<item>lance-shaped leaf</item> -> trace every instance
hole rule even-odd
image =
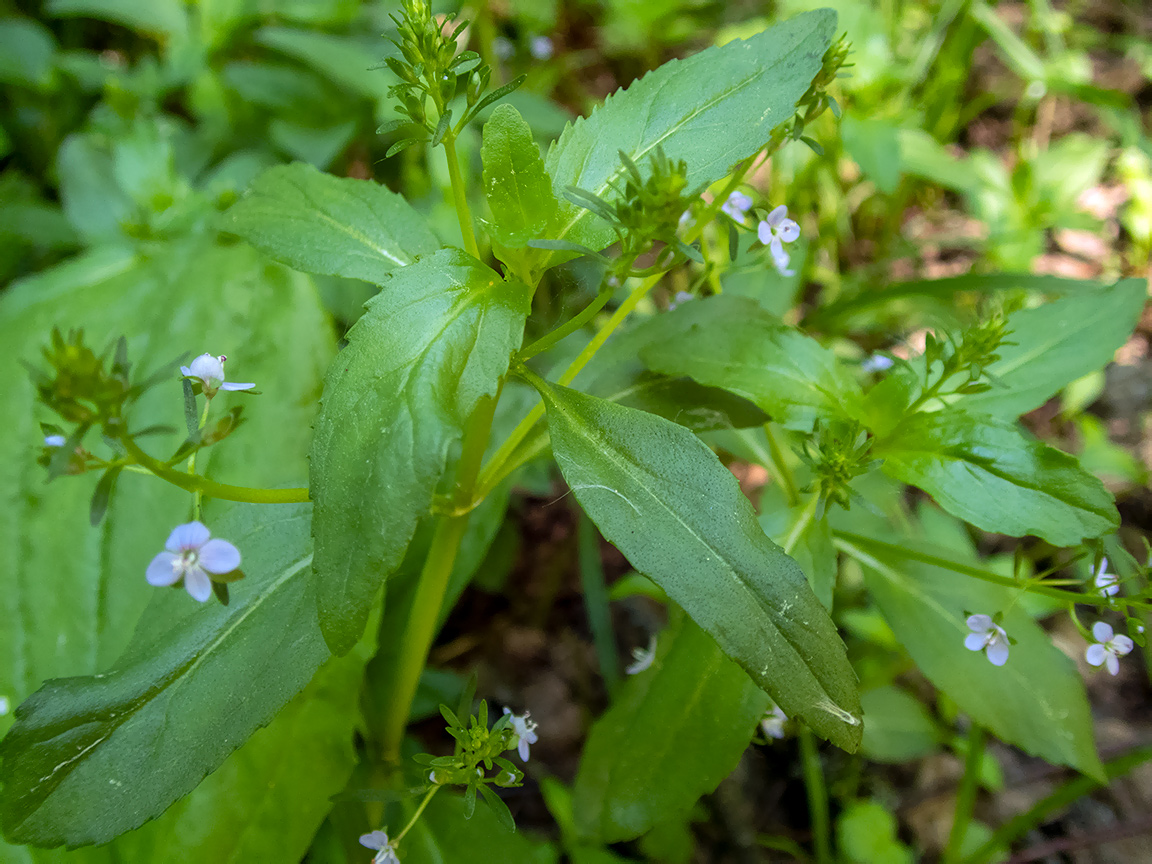
[[[303,271],[382,283],[390,272],[438,249],[441,245],[424,220],[403,197],[372,181],[334,177],[302,162],[270,168],[256,179],[247,195],[226,212],[222,227],[240,236],[275,259]]]
[[[575,784],[573,805],[576,827],[583,838],[609,844],[634,838],[677,814],[686,812],[702,794],[709,793],[734,769],[769,701],[743,670],[723,654],[714,639],[681,613],[661,638],[652,667],[628,680],[608,711],[592,727]]]
[[[837,361],[834,355],[813,339],[786,325],[750,298],[722,295],[687,303],[647,324],[650,339],[639,355],[652,370],[671,376],[689,376],[704,385],[724,388],[751,401],[786,428],[808,431],[819,417],[856,416],[861,398],[860,386]]]
[[[50,680],[17,709],[16,722],[0,744],[0,769],[5,781],[0,818],[5,835],[15,842],[46,846],[102,843],[155,817],[189,791],[297,693],[329,655],[315,622],[308,505],[236,507],[214,524],[218,534],[241,548],[246,578],[232,585],[230,606],[195,604],[182,589],[157,591],[123,656],[105,674]]]
[[[710,48],[684,60],[672,60],[606,100],[590,116],[571,123],[550,150],[545,162],[557,197],[561,199],[559,228],[553,237],[601,250],[615,237],[605,221],[564,198],[564,191],[573,186],[602,197],[613,197],[611,182],[623,173],[620,150],[637,165],[644,166],[660,146],[672,161],[685,160],[689,168],[688,188],[710,183],[726,175],[737,162],[753,155],[768,142],[773,129],[788,120],[818,71],[836,28],[836,13],[823,9],[799,15],[747,40],[735,40],[720,47]]]
[[[1108,364],[1115,353],[1129,338],[1144,308],[1148,285],[1146,279],[1125,279],[1112,286],[1089,292],[1071,294],[1040,307],[1018,311],[1008,318],[1010,344],[999,349],[1000,359],[987,368],[994,386],[986,391],[961,397],[956,405],[969,413],[984,413],[1005,419],[1012,419],[1041,405],[1068,383]]]
[[[856,680],[835,627],[794,561],[766,537],[734,477],[693,433],[669,420],[536,380],[546,406],[553,451],[571,490],[607,540],[617,546],[638,570],[655,581],[791,716],[802,717],[818,733],[849,751],[856,748],[862,731]]]
[[[896,479],[923,489],[948,512],[987,531],[1016,536],[1034,535],[1058,546],[1070,546],[1115,530],[1120,520],[1111,496],[1098,479],[1083,469],[1075,458],[1029,437],[1012,423],[950,409],[934,413],[918,413],[902,422],[891,435],[878,440],[875,454],[884,460],[884,471]]]
[[[385,578],[399,566],[419,519],[428,513],[450,446],[462,436],[464,425],[482,397],[495,394],[512,352],[519,346],[532,297],[528,286],[502,280],[493,270],[459,250],[445,249],[399,271],[368,304],[366,313],[348,334],[349,344],[330,366],[312,448],[311,496],[316,505],[314,523],[320,623],[329,644],[338,654],[350,649],[362,634],[370,604]]]
[[[482,151],[484,189],[493,218],[491,226],[493,236],[501,245],[511,248],[523,247],[531,239],[544,237],[557,212],[558,204],[538,146],[529,126],[514,107],[504,104],[495,109],[484,126]]]

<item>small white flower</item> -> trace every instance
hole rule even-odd
[[[650,638],[647,648],[632,648],[632,655],[634,662],[628,665],[624,672],[629,675],[634,675],[644,671],[651,667],[654,661],[656,652],[657,637],[653,634]]]
[[[895,364],[892,358],[882,354],[874,353],[861,362],[861,369],[866,372],[871,373],[885,371],[889,369]]]
[[[1119,581],[1119,576],[1107,572],[1108,564],[1107,557],[1101,559],[1100,567],[1094,574],[1094,584],[1101,594],[1111,597],[1116,595],[1120,592]]]
[[[510,724],[516,736],[519,756],[525,762],[529,761],[529,745],[537,743],[538,738],[535,732],[537,725],[534,721],[530,720],[530,713],[526,711],[524,715],[516,715],[511,713],[510,709],[504,707],[503,714],[510,715]]]
[[[217,390],[234,391],[246,390],[254,387],[255,383],[226,383],[223,364],[227,359],[226,355],[215,356],[205,353],[194,359],[190,366],[180,366],[183,376],[199,379],[206,394],[213,395]]]
[[[694,220],[691,209],[684,211],[679,218],[678,222],[678,226],[681,230],[694,224]]]
[[[1119,657],[1126,655],[1133,650],[1134,642],[1126,635],[1115,635],[1112,626],[1100,620],[1092,627],[1092,634],[1097,644],[1090,645],[1086,651],[1086,660],[1090,665],[1095,666],[1105,665],[1109,673],[1114,676],[1119,673]]]
[[[493,39],[492,47],[494,52],[499,59],[506,60],[512,57],[515,52],[515,47],[513,42],[505,36],[498,36]]]
[[[361,845],[378,851],[372,860],[372,864],[399,864],[399,858],[393,845],[389,842],[387,834],[383,831],[377,830],[360,836],[359,841]]]
[[[148,583],[158,587],[175,585],[182,579],[189,594],[198,601],[206,602],[212,594],[212,588],[210,574],[220,575],[230,573],[239,568],[241,561],[240,551],[231,543],[220,539],[210,539],[210,531],[198,520],[175,527],[171,533],[165,545],[167,551],[157,554],[148,566],[146,576]]]
[[[62,447],[66,445],[66,438],[62,435],[56,434],[54,435],[49,435],[44,438],[44,446],[53,448]]]
[[[787,722],[788,718],[779,706],[773,706],[760,721],[760,727],[765,736],[772,739],[780,739],[784,738],[784,724]]]
[[[747,213],[753,204],[752,198],[738,191],[735,191],[730,194],[725,202],[720,209],[736,222],[743,224]]]
[[[694,296],[692,293],[678,290],[668,305],[668,310],[671,311],[686,302],[693,300]]]
[[[990,616],[982,614],[977,614],[968,616],[966,624],[972,632],[965,639],[965,647],[972,651],[985,651],[988,660],[995,666],[1003,666],[1007,661],[1009,653],[1009,641],[1005,630],[994,622]]]
[[[787,217],[787,206],[781,205],[770,212],[767,218],[758,224],[758,237],[763,244],[769,247],[774,263],[779,273],[784,276],[794,276],[796,271],[788,269],[790,258],[782,244],[795,241],[800,236],[800,226],[793,220]]]
[[[534,59],[541,61],[545,61],[551,58],[554,52],[554,47],[552,41],[549,37],[540,35],[533,38],[530,43],[530,52]]]
[[[9,712],[10,708],[10,702],[7,696],[0,696],[0,717],[6,716]]]

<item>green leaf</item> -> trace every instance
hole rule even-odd
[[[1014,590],[900,557],[886,550],[863,545],[866,583],[886,620],[924,675],[978,723],[1003,740],[1055,764],[1065,764],[1103,780],[1103,772],[1094,746],[1092,721],[1082,682],[1073,662],[1052,644],[1045,632],[1014,602]],[[994,667],[981,652],[967,651],[963,641],[969,633],[965,612],[990,614],[1005,610],[1002,625],[1014,641],[1007,664]],[[939,555],[939,543],[902,539],[898,542]]]
[[[657,582],[789,715],[802,717],[820,734],[847,750],[856,749],[861,732],[856,681],[835,627],[793,561],[765,536],[735,478],[706,446],[688,430],[670,421],[536,380],[546,405],[553,452],[571,490],[607,540],[617,546],[640,572]]]
[[[790,554],[800,567],[816,596],[824,607],[831,612],[838,570],[836,552],[833,546],[831,529],[826,519],[809,519],[794,539]],[[799,521],[806,518],[802,507],[789,507],[784,491],[777,482],[762,489],[759,505],[760,513],[758,520],[765,533],[777,543],[783,544],[792,536]]]
[[[552,190],[552,185],[531,130],[515,108],[506,104],[497,106],[484,126],[481,154],[483,163],[483,185],[493,219],[491,226],[494,239],[506,248],[517,248],[524,246],[531,239],[544,237],[556,216],[559,205]]]
[[[887,194],[895,193],[901,178],[901,158],[899,129],[888,120],[859,117],[851,113],[844,117],[841,127],[844,146],[849,155],[860,167],[865,176],[872,180],[881,191]]]
[[[60,180],[60,196],[64,213],[73,228],[89,242],[121,240],[124,236],[121,225],[135,214],[135,205],[115,181],[112,156],[94,142],[92,135],[74,134],[65,139],[57,152],[56,162]]]
[[[982,413],[1009,420],[1040,406],[1067,384],[1108,364],[1117,349],[1124,345],[1138,322],[1147,298],[1148,282],[1144,279],[1125,279],[1109,287],[1090,292],[1071,294],[1039,307],[1020,311],[1009,317],[1010,344],[999,349],[1000,360],[987,367],[993,386],[991,390],[958,398],[955,405],[970,413]]]
[[[305,689],[283,708],[268,727],[256,731],[248,741],[185,797],[170,807],[159,819],[116,839],[111,846],[119,860],[167,864],[182,864],[188,860],[298,862],[309,849],[317,829],[332,807],[331,797],[344,789],[357,760],[352,744],[359,721],[358,701],[367,651],[357,651],[323,665]]]
[[[899,763],[911,761],[925,756],[936,750],[941,740],[940,732],[921,702],[903,690],[889,685],[864,692],[861,697],[865,718],[864,732],[860,750],[870,760],[887,763]]]
[[[302,689],[328,654],[315,622],[308,505],[236,507],[215,523],[216,533],[242,549],[246,579],[231,586],[232,604],[199,606],[180,589],[157,591],[123,656],[103,675],[51,680],[17,709],[16,722],[0,744],[0,763],[6,783],[0,815],[5,835],[12,841],[42,845],[103,843],[155,817],[189,791]]]
[[[681,612],[661,637],[653,667],[627,679],[608,711],[593,724],[582,757],[572,797],[576,828],[582,839],[608,844],[635,838],[667,819],[688,810],[701,795],[709,793],[735,768],[770,701],[739,666],[725,656],[713,639]]]
[[[276,259],[300,270],[382,283],[390,272],[440,248],[438,241],[419,214],[401,196],[372,181],[333,177],[303,163],[272,167],[257,178],[248,194],[230,209],[225,218],[226,228]]]
[[[400,851],[404,864],[437,864],[477,860],[477,850],[482,850],[481,857],[485,860],[523,864],[555,864],[559,854],[552,844],[534,840],[520,831],[512,832],[502,827],[488,806],[478,806],[470,819],[465,818],[461,796],[443,790],[434,797],[404,840]]]
[[[445,249],[397,271],[368,306],[365,314],[348,334],[349,344],[330,367],[312,449],[312,498],[315,503],[316,569],[320,575],[319,604],[321,626],[332,649],[342,654],[360,638],[371,602],[384,580],[399,565],[419,520],[428,513],[450,446],[462,436],[464,425],[482,397],[494,395],[513,352],[520,344],[532,293],[526,285],[501,280],[494,271],[459,250]]]
[[[187,35],[188,23],[184,5],[180,0],[52,0],[46,5],[49,16],[60,18],[75,17],[88,17],[123,25],[132,29],[157,37],[179,38]]]
[[[858,415],[861,396],[859,385],[828,350],[811,338],[785,325],[749,298],[721,295],[686,303],[648,323],[650,343],[641,349],[640,357],[654,371],[673,376],[689,376],[703,385],[724,388],[752,402],[786,428],[809,431],[818,418]]]
[[[611,194],[611,182],[623,174],[619,151],[643,167],[659,145],[672,161],[685,160],[689,168],[688,189],[707,184],[727,175],[736,163],[753,155],[768,142],[773,129],[793,117],[795,106],[821,67],[823,54],[830,44],[836,28],[836,13],[824,9],[799,15],[747,40],[734,40],[721,47],[710,48],[684,60],[672,60],[609,98],[589,116],[569,125],[548,153],[546,164],[557,198],[571,185],[603,197]],[[600,250],[616,238],[610,226],[584,209],[562,199],[560,228],[553,236]]]
[[[48,83],[52,70],[53,56],[56,51],[56,43],[51,31],[40,22],[23,18],[6,18],[0,21],[0,82],[38,88]]]
[[[1034,535],[1058,546],[1071,546],[1114,530],[1120,522],[1112,498],[1100,481],[1082,469],[1074,457],[1025,436],[1013,423],[950,409],[940,412],[915,414],[899,425],[889,437],[877,440],[876,457],[884,459],[884,472],[901,481],[922,488],[950,513],[986,531],[1016,536]]]
[[[316,31],[277,26],[265,26],[255,32],[254,38],[257,43],[299,61],[320,73],[336,84],[369,99],[377,100],[385,96],[390,85],[389,75],[379,69],[385,50],[378,37],[371,37],[370,41]]]
[[[910,850],[898,841],[896,834],[898,826],[895,817],[888,808],[875,800],[851,802],[840,815],[836,823],[837,844],[849,864],[912,864],[914,859]]]

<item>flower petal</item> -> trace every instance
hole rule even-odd
[[[986,646],[987,641],[984,635],[980,633],[971,633],[965,637],[964,644],[967,649],[971,651],[981,651]]]
[[[1093,638],[1098,642],[1103,644],[1109,642],[1114,637],[1114,630],[1109,624],[1103,621],[1098,621],[1093,626],[1092,630]]]
[[[779,227],[778,232],[780,239],[787,243],[795,241],[800,235],[800,226],[793,220],[785,218]]]
[[[1005,641],[995,640],[988,645],[986,652],[986,656],[991,663],[996,666],[1003,666],[1007,662],[1009,654],[1009,644]]]
[[[1132,639],[1125,635],[1117,635],[1111,641],[1111,648],[1114,653],[1119,656],[1124,656],[1131,652],[1134,647],[1134,643]]]
[[[771,228],[778,228],[783,221],[787,218],[787,205],[779,205],[770,212],[765,221]]]
[[[1102,644],[1093,644],[1088,647],[1085,654],[1087,662],[1093,666],[1099,666],[1103,664],[1108,653]]]
[[[240,391],[255,388],[255,383],[239,383],[229,382],[221,384],[220,389],[226,391]]]
[[[146,571],[146,581],[153,586],[161,587],[173,585],[178,581],[182,574],[176,565],[180,559],[178,555],[166,551],[156,555],[149,564]]]
[[[218,357],[205,353],[194,359],[190,366],[192,376],[199,378],[205,382],[212,380],[224,381],[223,363]]]
[[[993,625],[992,618],[985,614],[975,614],[969,616],[966,620],[967,627],[975,633],[984,633],[991,629]]]
[[[772,230],[772,226],[766,221],[762,221],[758,224],[757,233],[760,242],[766,245],[770,244],[774,238],[774,234]]]
[[[359,840],[360,844],[370,849],[380,849],[389,843],[386,833],[380,830],[376,830],[366,834],[360,835]]]
[[[195,377],[192,372],[190,368],[186,366],[181,366],[180,370],[183,375],[187,377]]]
[[[521,737],[518,746],[518,752],[521,759],[525,762],[529,761],[529,757],[530,753],[529,748],[530,743],[527,737]]]
[[[186,590],[195,600],[204,603],[212,596],[212,586],[211,581],[206,572],[198,566],[193,566],[185,574],[184,581]]]
[[[210,540],[201,547],[199,554],[199,564],[205,571],[215,574],[224,574],[232,572],[240,566],[241,558],[239,550],[229,541],[214,538]]]
[[[165,545],[168,551],[177,553],[192,550],[197,550],[207,542],[210,537],[210,531],[198,520],[175,527],[171,533]]]
[[[1119,661],[1116,655],[1112,653],[1108,653],[1105,660],[1105,665],[1109,673],[1113,676],[1119,675]]]

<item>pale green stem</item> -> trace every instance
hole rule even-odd
[[[786,461],[784,453],[772,423],[765,423],[764,428],[769,448],[769,454],[775,474],[782,487],[790,507],[796,506],[800,500],[792,472]]]
[[[957,864],[961,859],[963,844],[972,815],[979,786],[980,768],[984,751],[985,737],[982,727],[973,724],[968,735],[964,774],[957,793],[953,822],[946,847],[940,864]]]
[[[197,521],[201,520],[202,506],[202,491],[198,489],[192,491],[193,499],[193,519]],[[198,431],[202,433],[207,421],[211,405],[211,396],[205,395],[205,404],[199,420]],[[196,472],[196,458],[199,451],[194,449],[187,462],[187,474],[195,476]]]
[[[791,555],[796,545],[813,520],[819,503],[819,495],[813,494],[810,498],[799,518],[791,530],[782,548],[786,554]]]
[[[209,497],[247,503],[300,503],[309,501],[308,488],[272,489],[236,486],[214,482],[203,477],[175,470],[144,452],[131,437],[125,435],[119,438],[133,459],[154,475],[178,487],[191,492],[199,492]]]
[[[815,859],[818,864],[832,864],[829,807],[828,796],[819,754],[813,734],[807,725],[798,722],[800,751],[810,813]]]
[[[459,221],[465,250],[474,257],[479,258],[480,254],[475,234],[463,180],[460,170],[455,144],[455,135],[449,132],[443,140],[455,206]]]
[[[580,329],[594,317],[603,307],[611,297],[611,290],[602,290],[598,295],[584,310],[564,324],[517,352],[516,359],[523,362],[547,350],[571,334]]]
[[[397,836],[391,841],[393,846],[397,846],[403,838],[415,824],[432,798],[441,787],[440,785],[434,785],[421,802],[419,806],[407,824]]]

